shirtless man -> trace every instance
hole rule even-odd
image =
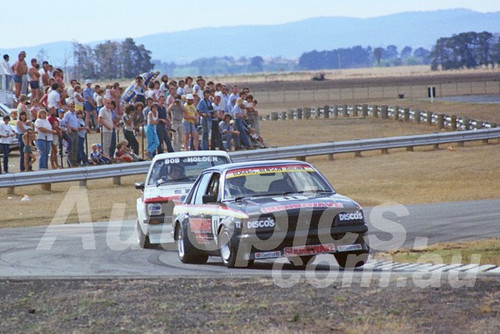
[[[39,65],[36,58],[32,58],[34,59],[31,59],[31,66],[28,71],[29,79],[29,83],[32,93],[32,97],[34,98],[41,99],[42,96],[40,88],[40,76],[41,76],[38,69]]]
[[[15,91],[13,92],[18,99],[21,93],[21,92],[23,76],[28,73],[28,67],[26,61],[25,62],[26,55],[25,51],[21,51],[15,64],[12,66],[12,70],[14,74]]]

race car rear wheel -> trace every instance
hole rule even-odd
[[[367,261],[369,256],[369,252],[365,251],[360,251],[362,252],[354,252],[338,253],[334,254],[335,257],[338,263],[341,268],[357,268],[363,266]]]
[[[194,263],[199,264],[206,263],[208,259],[208,254],[202,253],[192,244],[188,233],[188,229],[186,224],[176,227],[176,235],[178,255],[181,262],[184,263]]]
[[[139,224],[138,220],[136,226],[137,230],[138,242],[140,247],[145,249],[150,248],[151,248],[152,244],[150,242],[149,236],[143,233],[143,232],[140,226],[140,222]]]

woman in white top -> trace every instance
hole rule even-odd
[[[39,164],[39,170],[47,169],[48,156],[51,146],[53,139],[53,134],[57,134],[57,131],[53,129],[51,124],[47,119],[47,112],[44,110],[40,110],[38,114],[37,120],[35,122],[35,128],[37,135],[36,145],[40,155]]]
[[[158,116],[157,105],[153,104],[150,108],[147,119],[146,133],[147,143],[147,153],[149,158],[151,159],[154,157],[156,150],[160,144],[158,136],[156,132],[156,125],[158,122]]]

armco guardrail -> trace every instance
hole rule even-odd
[[[305,160],[307,156],[327,155],[331,157],[335,154],[352,152],[358,154],[363,151],[378,150],[385,152],[389,149],[406,147],[410,151],[416,146],[434,145],[436,147],[442,144],[481,140],[486,141],[493,139],[500,138],[500,128],[490,128],[488,129],[418,135],[333,142],[317,144],[281,147],[244,151],[231,152],[231,156],[234,161],[265,160],[294,158]],[[80,181],[80,185],[85,186],[88,180],[106,178],[114,178],[114,183],[120,184],[120,177],[141,174],[145,174],[149,168],[150,162],[144,162],[115,164],[111,165],[31,172],[27,173],[12,173],[0,175],[0,188],[42,184],[50,185],[51,183]]]

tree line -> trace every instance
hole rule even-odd
[[[126,38],[123,42],[109,41],[98,44],[93,48],[91,46],[78,43],[73,44],[74,67],[72,70],[74,77],[80,78],[103,79],[133,78],[140,73],[146,72],[151,70],[155,67],[151,61],[151,51],[147,50],[143,45],[136,45],[135,41],[131,38]]]
[[[74,77],[81,78],[109,79],[134,78],[137,74],[155,69],[173,76],[183,76],[196,74],[207,75],[220,75],[248,73],[294,71],[300,70],[342,69],[378,66],[430,65],[432,70],[444,70],[466,68],[472,68],[480,66],[494,66],[500,64],[500,38],[489,32],[468,32],[448,37],[439,38],[431,50],[420,47],[415,49],[406,45],[400,52],[396,45],[390,45],[385,48],[379,47],[374,48],[358,46],[320,51],[315,50],[303,53],[297,61],[280,57],[265,59],[260,56],[248,57],[213,57],[196,59],[186,64],[167,63],[151,58],[151,52],[142,45],[137,45],[132,38],[128,38],[121,42],[106,41],[93,47],[74,42],[73,49],[75,64],[71,71]]]
[[[494,66],[500,63],[500,38],[495,38],[493,34],[489,32],[468,32],[438,39],[431,54],[431,69],[436,70],[440,69],[444,70],[466,68],[474,68],[480,66]]]

